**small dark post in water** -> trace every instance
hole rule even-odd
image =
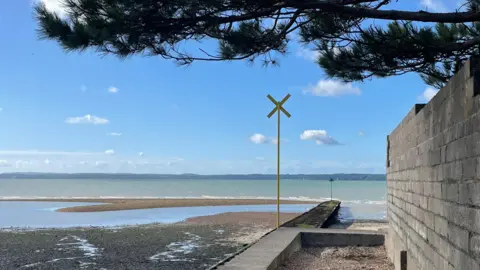
[[[334,179],[332,178],[330,178],[329,183],[330,181],[330,185],[331,193],[330,191],[331,195],[331,200],[333,200],[333,188],[332,187]]]

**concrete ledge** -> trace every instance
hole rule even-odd
[[[301,231],[302,245],[304,247],[320,247],[335,246],[339,247],[352,246],[379,246],[385,244],[385,235],[381,233],[361,231],[348,231],[342,230],[323,232],[327,230],[323,230],[322,232],[315,232]]]
[[[326,201],[321,203],[315,207],[308,211],[280,225],[281,228],[286,227],[295,227],[299,226],[305,228],[306,226],[314,228],[316,227],[321,228],[327,227],[332,221],[337,214],[340,207],[341,202],[333,200],[334,201]],[[224,265],[228,262],[232,261],[236,257],[247,250],[252,246],[256,244],[255,242],[240,250],[235,253],[231,256],[219,262],[208,269],[209,270],[213,270],[220,269],[219,267]],[[257,242],[262,240],[264,238],[276,231],[276,228],[261,237]],[[279,255],[283,256],[282,253]]]
[[[341,201],[332,200],[330,201],[326,201],[319,204],[315,207],[304,213],[283,224],[281,227],[291,227],[314,228],[324,228],[337,214],[340,207]]]
[[[260,240],[245,251],[217,269],[228,270],[272,270],[276,269],[295,252],[304,247],[341,246],[378,246],[384,244],[385,235],[380,232],[356,231],[336,229],[298,228],[280,228]]]
[[[276,267],[293,253],[301,248],[301,237],[297,228],[279,228],[279,229],[266,236],[239,255],[234,258],[222,266],[220,266],[216,269],[227,270],[238,270],[242,269],[249,270],[266,270],[264,269],[272,270],[278,268]]]

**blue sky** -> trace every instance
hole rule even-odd
[[[8,1],[0,13],[0,33],[7,39],[0,43],[0,124],[0,172],[27,171],[54,172],[196,173],[207,174],[240,173],[274,173],[276,169],[276,119],[266,118],[274,105],[265,97],[269,94],[279,100],[289,93],[291,97],[284,106],[293,116],[289,119],[283,117],[281,126],[282,173],[329,173],[344,172],[385,173],[386,138],[416,102],[426,102],[436,91],[427,87],[417,74],[412,74],[384,79],[374,79],[363,83],[345,84],[329,80],[313,61],[315,53],[294,42],[289,45],[289,56],[279,58],[281,67],[262,68],[260,64],[249,66],[246,62],[218,63],[198,62],[187,68],[179,67],[167,60],[136,56],[123,60],[110,56],[102,57],[91,51],[67,54],[54,41],[39,41],[35,31],[36,27],[32,11],[32,0]],[[441,11],[454,8],[457,4],[429,0],[419,1],[399,1],[411,6],[394,5],[409,9],[419,9],[425,6]],[[56,0],[43,0],[52,9],[61,11]]]

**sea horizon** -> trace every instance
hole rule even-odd
[[[193,179],[226,180],[277,180],[277,174],[196,174],[192,173],[172,174],[148,174],[126,173],[67,173],[23,172],[11,172],[9,173],[0,173],[0,179],[22,178],[31,179],[33,178],[38,179],[92,179],[96,178],[103,179],[129,179],[133,177],[137,179],[145,179],[160,180],[169,179],[182,180],[186,179],[189,180]],[[386,174],[345,173],[333,173],[331,174],[280,174],[280,179],[291,180],[306,180],[327,181],[331,179],[346,181],[386,181]]]

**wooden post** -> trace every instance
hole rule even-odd
[[[269,113],[267,117],[270,118],[276,111],[278,115],[277,122],[277,229],[279,228],[280,224],[280,140],[281,142],[280,135],[280,111],[282,111],[286,116],[290,118],[291,116],[282,106],[289,98],[292,95],[288,94],[284,98],[284,99],[279,102],[275,100],[272,96],[268,95],[267,94],[267,98],[271,100],[275,105],[275,108]]]
[[[400,270],[407,270],[407,251],[403,250],[404,251],[400,251]]]

